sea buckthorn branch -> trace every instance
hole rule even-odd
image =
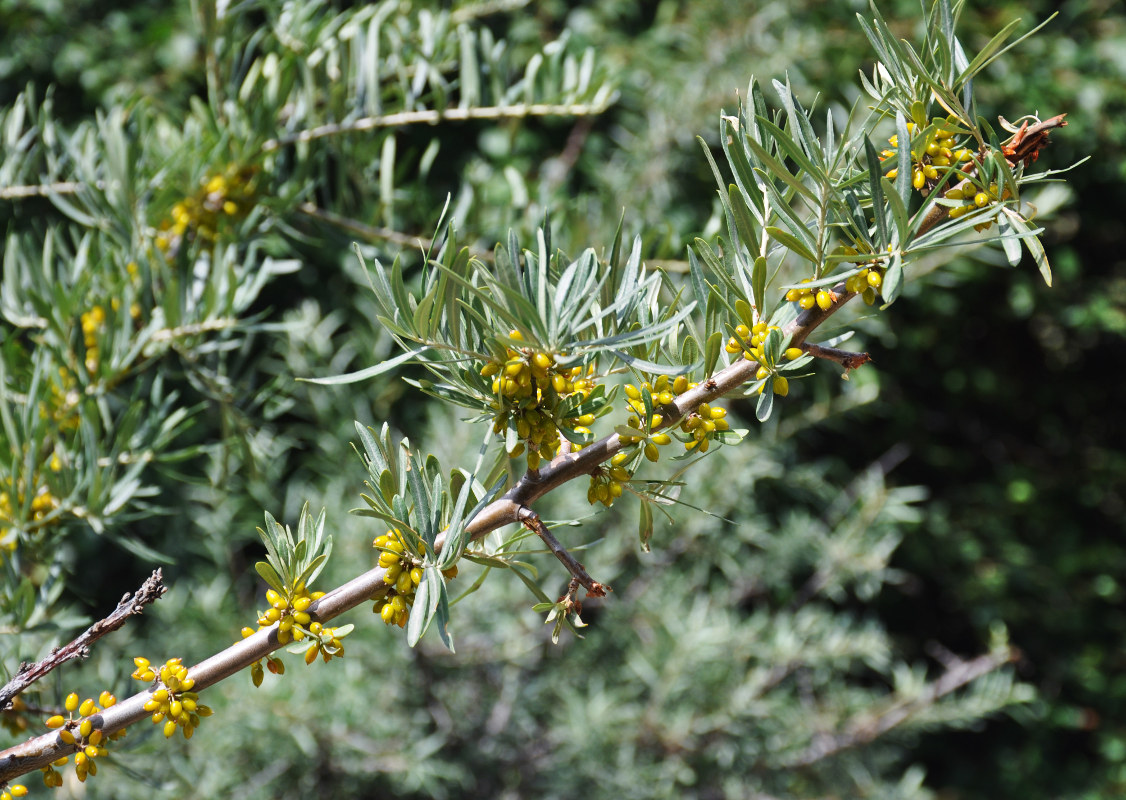
[[[13,698],[58,667],[70,660],[88,657],[91,644],[111,632],[123,626],[129,617],[142,613],[145,607],[159,599],[166,591],[162,578],[162,570],[156,569],[134,594],[126,593],[111,614],[88,627],[86,631],[64,646],[53,649],[46,658],[34,664],[22,664],[13,679],[0,689],[0,708],[8,709]]]
[[[523,270],[514,240],[507,253],[498,252],[495,272],[504,279],[468,268],[470,259],[450,246],[436,268],[423,276],[425,295],[419,303],[400,308],[397,295],[402,294],[401,271],[394,287],[380,269],[375,287],[385,315],[379,318],[414,357],[429,368],[443,362],[429,361],[423,354],[432,349],[454,357],[446,365],[489,360],[490,356],[479,352],[483,339],[490,337],[490,350],[497,358],[506,344],[531,359],[560,357],[559,366],[590,366],[598,359],[628,351],[638,362],[665,355],[659,345],[666,335],[683,323],[691,309],[664,312],[657,300],[661,286],[641,269],[639,245],[623,270],[614,256],[610,258],[612,280],[598,274],[599,267],[591,250],[568,268],[569,291],[560,291],[556,285],[547,288],[549,268],[547,237],[541,233],[538,258],[525,258]],[[722,276],[732,291],[718,298],[749,328],[763,321],[763,288],[767,257],[781,252],[770,243],[777,243],[813,265],[815,277],[810,288],[820,287],[811,302],[799,304],[803,310],[786,323],[779,319],[785,348],[814,355],[806,341],[810,334],[857,293],[857,280],[848,280],[862,271],[862,266],[848,275],[825,277],[822,272],[838,261],[850,261],[876,265],[866,269],[884,282],[884,264],[892,263],[886,282],[898,287],[901,261],[914,241],[929,230],[917,216],[906,227],[894,220],[904,234],[897,242],[888,236],[890,212],[879,203],[883,175],[873,174],[871,195],[851,194],[853,216],[846,220],[853,229],[843,229],[863,253],[826,253],[834,235],[828,227],[819,227],[812,247],[802,243],[798,234],[810,234],[792,208],[782,209],[787,194],[772,183],[762,184],[756,179],[775,172],[790,189],[806,188],[805,198],[819,201],[804,182],[817,170],[805,169],[801,149],[776,156],[760,146],[754,153],[772,158],[744,171],[744,186],[766,186],[761,205],[738,207],[743,217],[731,221],[752,235],[743,238],[761,255],[755,262],[755,272],[735,276],[748,286],[742,287],[725,272]],[[443,510],[434,506],[428,515],[425,559],[440,553],[451,559],[468,542],[509,524],[523,524],[539,534],[565,565],[570,554],[549,534],[542,536],[546,528],[530,507],[535,501],[571,480],[587,477],[626,448],[637,448],[638,437],[613,433],[595,441],[582,440],[582,447],[559,447],[555,453],[547,453],[538,468],[529,468],[503,496],[486,504],[464,525],[440,529]],[[697,413],[701,407],[762,378],[758,374],[761,369],[775,369],[776,356],[755,355],[755,345],[740,333],[738,343],[745,354],[704,380],[654,407],[641,433],[649,435],[672,426]],[[190,668],[184,668],[175,658],[166,664],[181,688],[187,684],[195,694],[264,658],[290,641],[277,621]],[[310,624],[322,624],[352,608],[389,592],[389,567],[403,568],[401,558],[397,564],[383,564],[332,590],[305,608]],[[162,694],[164,681],[88,718],[92,729],[111,734],[153,713],[171,713],[171,699]],[[51,732],[0,754],[0,781],[45,765],[73,751],[75,746]],[[482,412],[481,420],[489,418],[479,400],[491,400],[484,375],[465,369],[458,384],[416,383],[421,389]],[[1049,129],[1063,124],[1061,115],[1051,127],[1026,126],[1016,132],[1000,155],[980,148],[982,160],[1012,158],[1012,164],[1026,164],[1042,146]],[[534,299],[540,319],[524,317],[507,304],[506,292],[518,291],[527,299]],[[583,581],[573,568],[568,590],[561,602],[569,609],[575,605],[574,596]],[[816,153],[812,128],[798,119],[797,127],[808,153]],[[446,285],[471,288],[475,293],[463,306],[445,290]],[[732,230],[732,241],[725,246],[724,257],[739,262],[740,231]],[[936,697],[966,683],[957,676],[936,686]],[[523,348],[510,333],[513,327],[540,340]],[[775,210],[796,216],[787,223],[790,233],[769,223],[778,221]],[[714,319],[718,324],[708,339],[722,336],[721,327],[733,328],[734,320]],[[600,296],[599,308],[583,307],[575,300],[590,296]],[[417,457],[407,471],[416,483],[423,464]],[[892,713],[883,725],[876,725],[874,737],[898,723]],[[801,177],[793,175],[779,158],[799,162]],[[797,112],[790,96],[789,116],[800,117],[805,111]],[[881,288],[865,276],[867,286],[861,293]],[[397,492],[395,498],[403,509],[407,492]],[[450,335],[447,341],[434,341],[435,331]],[[324,135],[344,131],[338,126],[327,126]],[[754,215],[764,235],[755,239]],[[848,354],[849,364],[868,354]],[[863,741],[863,735],[839,742],[846,747],[849,741]],[[597,326],[598,338],[590,338],[592,324]],[[396,358],[387,365],[389,369],[406,359]],[[869,168],[874,174],[879,167],[869,158]],[[394,513],[409,517],[409,511],[393,509]],[[447,565],[427,562],[426,569]],[[901,192],[900,203],[906,204],[907,192]],[[641,297],[653,307],[637,305]],[[162,712],[165,699],[169,702],[169,712]],[[588,577],[591,586],[606,589]],[[408,342],[425,345],[415,350]],[[630,282],[617,282],[625,274]],[[748,313],[738,311],[741,302]],[[510,330],[506,339],[499,331]]]
[[[585,567],[573,557],[551,533],[547,526],[536,512],[526,507],[520,507],[518,514],[522,524],[541,538],[555,556],[568,570],[576,581],[586,589],[588,596],[601,597],[611,590],[609,586],[596,581],[585,571]]]

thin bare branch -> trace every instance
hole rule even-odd
[[[156,569],[134,595],[126,593],[111,614],[95,623],[68,644],[53,649],[46,658],[34,664],[22,663],[13,679],[0,689],[0,709],[8,709],[13,698],[58,667],[70,660],[88,657],[90,644],[122,626],[130,616],[142,613],[145,607],[160,598],[166,590],[162,580],[162,570]]]
[[[537,513],[529,508],[523,507],[518,512],[521,523],[540,537],[556,557],[568,570],[577,582],[586,589],[588,596],[603,597],[611,588],[607,585],[594,581],[586,571],[584,565],[577,561],[561,544],[553,535]]]
[[[432,125],[445,121],[489,120],[547,116],[582,116],[602,114],[608,106],[607,102],[593,104],[517,104],[509,106],[497,106],[410,111],[362,118],[348,123],[332,123],[268,141],[263,144],[263,151],[270,152],[284,146],[337,135],[416,124]]]
[[[0,187],[0,200],[15,199],[24,199],[34,197],[45,197],[55,194],[73,194],[79,191],[85,184],[78,182],[57,182],[59,183],[32,185],[23,185]]]

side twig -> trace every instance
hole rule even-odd
[[[519,520],[522,524],[541,538],[555,556],[568,570],[577,582],[586,589],[588,596],[599,597],[605,596],[608,591],[612,591],[611,587],[594,581],[586,571],[584,565],[577,561],[561,544],[553,535],[537,513],[527,507],[523,507],[518,511]]]
[[[111,614],[95,623],[68,644],[54,649],[42,661],[32,664],[22,663],[13,679],[0,689],[0,709],[8,709],[13,698],[55,669],[68,661],[89,656],[89,647],[92,643],[122,626],[130,616],[142,613],[145,607],[160,598],[166,590],[162,580],[162,570],[156,569],[134,595],[126,593]]]
[[[870,354],[866,352],[857,353],[815,344],[806,343],[801,346],[802,350],[815,357],[833,361],[844,367],[845,371],[843,377],[847,378],[850,371],[871,362]]]

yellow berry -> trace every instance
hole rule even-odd
[[[48,718],[45,724],[49,729],[56,729],[62,727],[66,721],[62,715],[55,715]]]
[[[79,715],[85,717],[97,712],[98,708],[92,699],[86,698],[79,707]]]
[[[882,285],[882,274],[874,269],[867,275],[867,282],[869,286],[875,289],[879,289]]]
[[[165,722],[163,728],[163,735],[167,738],[171,738],[174,734],[177,726],[175,721],[170,719]]]
[[[79,702],[79,695],[75,692],[71,692],[66,698],[64,702],[64,708],[69,712],[73,712],[78,708]]]
[[[773,386],[774,393],[780,396],[787,396],[789,389],[788,379],[783,376],[774,377]]]
[[[793,361],[799,358],[804,354],[800,347],[792,347],[785,350],[784,356],[788,361]]]
[[[833,303],[833,299],[829,291],[822,289],[817,292],[816,297],[816,303],[824,312],[830,309]]]

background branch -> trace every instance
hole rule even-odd
[[[926,687],[917,698],[899,702],[878,715],[862,714],[846,723],[844,732],[837,734],[826,734],[816,739],[813,745],[784,763],[789,767],[807,767],[842,751],[867,744],[905,722],[913,716],[930,707],[941,698],[985,675],[1015,660],[1017,651],[1007,648],[999,652],[985,654],[968,661],[959,660],[948,665],[944,674]]]

